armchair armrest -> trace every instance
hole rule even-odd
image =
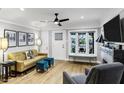
[[[49,54],[45,53],[38,53],[38,55],[43,56],[47,56]]]
[[[67,72],[63,72],[63,84],[76,84],[76,83]]]

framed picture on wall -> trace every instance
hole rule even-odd
[[[26,46],[27,44],[27,33],[23,32],[19,32],[18,35],[18,46]]]
[[[34,45],[35,44],[35,40],[34,33],[27,33],[27,43],[30,47],[30,45]]]
[[[8,40],[9,45],[9,49],[11,47],[16,47],[17,45],[17,32],[13,30],[4,29],[4,38],[5,36]]]

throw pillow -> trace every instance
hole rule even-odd
[[[35,58],[34,57],[32,50],[29,50],[30,56],[31,58]]]
[[[26,59],[30,59],[31,58],[30,53],[31,52],[27,51],[25,52],[26,56]]]
[[[37,50],[32,50],[34,57],[36,57],[38,55]]]

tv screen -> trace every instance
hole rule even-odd
[[[107,41],[114,42],[122,42],[122,38],[121,29],[120,16],[119,15],[115,17],[111,20],[105,24],[104,25],[104,36]]]

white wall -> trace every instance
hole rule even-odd
[[[60,27],[54,28],[51,27],[47,26],[49,27],[44,27],[44,29],[42,33],[41,31],[42,35],[42,39],[44,43],[43,42],[42,48],[42,52],[50,53],[49,54],[50,56],[51,52],[51,48],[50,43],[51,45],[50,37],[51,39],[51,34],[49,33],[52,33],[48,30],[55,30],[68,29],[66,30],[72,29],[76,29],[76,30],[80,29],[95,28],[93,27],[97,28],[98,26],[98,31],[97,35],[99,36],[101,33],[101,29],[99,29],[100,26],[101,28],[103,24],[107,22],[107,21],[111,19],[123,10],[119,8],[120,9],[116,9],[112,8],[114,9],[112,10],[107,14],[104,15],[102,19],[101,21],[100,19],[100,23],[96,21],[91,22],[87,22],[79,24],[76,23],[63,26],[59,28]],[[98,44],[97,51],[97,61],[100,61],[100,44]],[[68,60],[68,51],[66,54]],[[78,60],[81,58],[76,58],[76,60]],[[85,59],[84,57],[83,59]]]
[[[41,52],[46,53],[48,53],[49,56],[49,31],[42,31],[41,33],[41,37],[42,43]]]
[[[52,29],[51,31],[45,30],[44,29],[41,33],[42,46],[41,51],[41,52],[46,53],[50,54],[48,55],[51,56],[52,52],[51,54],[52,51],[52,47],[51,49],[52,45],[51,47],[52,42],[51,37],[52,37],[51,32],[52,34]],[[65,60],[71,60],[82,61],[82,60],[86,62],[86,61],[90,61],[89,60],[88,58],[80,58],[82,57],[73,58],[68,56],[68,34],[69,28],[67,31],[66,29],[66,34],[67,40],[66,41],[67,43],[66,44],[67,50],[65,56],[66,54],[66,59],[62,59]],[[97,56],[99,56],[99,52],[100,53],[98,49],[100,48],[98,46],[97,51]],[[100,29],[98,29],[98,30],[99,33],[97,33],[98,37],[100,33]],[[89,28],[81,28],[82,30],[85,29],[91,29]],[[62,29],[57,29],[59,31]],[[96,61],[96,59],[92,59],[95,61]],[[78,29],[77,27],[76,30]],[[92,28],[92,27],[91,26],[91,28]],[[80,28],[79,27],[79,29],[80,29]],[[54,30],[53,29],[53,31],[54,31]],[[56,48],[56,50],[57,50],[57,49]],[[98,59],[99,59],[99,58],[98,57]]]
[[[37,38],[39,34],[37,33],[39,33],[38,30],[36,30],[29,28],[25,27],[12,24],[0,22],[0,37],[4,37],[4,29],[8,29],[17,31],[30,32],[35,34],[35,38]],[[10,52],[22,51],[24,50],[35,49],[38,47],[34,46],[25,46],[23,47],[18,47],[8,48],[8,49],[5,53],[5,59],[7,59],[7,56],[6,55]],[[2,51],[0,51],[0,56],[2,55]],[[0,57],[1,58],[3,57]]]
[[[112,9],[108,14],[104,14],[106,15],[102,18],[100,25],[101,23],[101,26],[110,20],[117,15],[123,11],[123,8],[119,8],[115,9],[113,7],[113,11]]]

